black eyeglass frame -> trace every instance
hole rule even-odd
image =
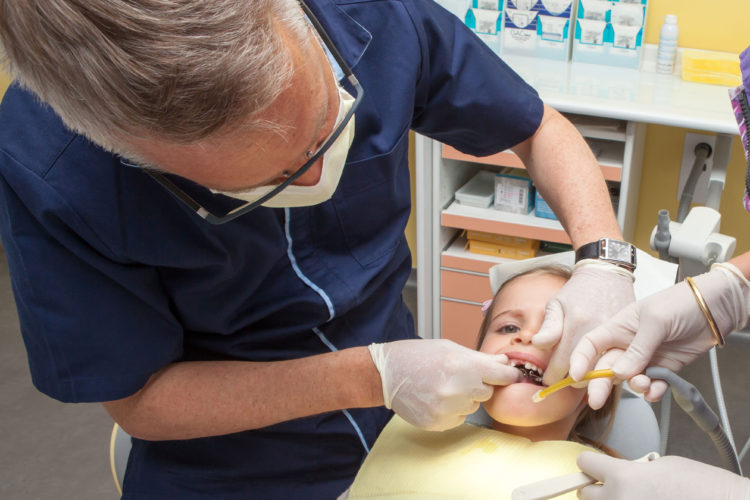
[[[197,202],[163,174],[152,169],[144,169],[144,171],[165,188],[172,195],[203,219],[214,225],[224,224],[252,211],[279,193],[312,167],[337,139],[348,124],[362,100],[364,96],[364,89],[318,20],[306,4],[301,0],[300,5],[335,60],[343,71],[345,77],[354,88],[356,92],[355,101],[350,109],[325,143],[298,169],[270,192],[253,202],[249,202],[236,208],[221,216],[213,214]]]

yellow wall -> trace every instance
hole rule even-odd
[[[750,44],[750,0],[714,0],[708,3],[683,0],[649,0],[646,28],[646,43],[658,43],[659,30],[666,14],[677,14],[679,29],[679,46],[684,47],[739,53]],[[678,206],[677,191],[685,132],[695,131],[652,125],[647,127],[647,131],[634,243],[642,249],[648,249],[650,233],[656,222],[656,215],[659,209],[666,208],[674,218]],[[735,254],[750,250],[750,214],[745,213],[742,203],[744,188],[745,164],[741,145],[738,138],[734,144],[721,206],[723,233],[736,237],[738,241]],[[406,233],[414,255],[416,247],[415,224],[411,221]],[[412,155],[410,161],[413,167],[414,160]]]
[[[666,14],[677,14],[679,29],[679,46],[684,47],[732,52],[738,54],[750,44],[750,3],[746,0],[715,0],[709,4],[682,0],[650,0],[646,28],[646,43],[658,43],[658,32]],[[647,250],[650,233],[655,224],[657,211],[661,208],[666,208],[674,218],[678,207],[677,190],[685,133],[697,131],[650,125],[647,129],[642,178],[640,189],[636,227],[635,245]],[[742,205],[744,189],[745,163],[740,142],[737,138],[734,143],[720,210],[722,214],[722,232],[738,239],[736,254],[750,250],[750,215],[746,213]]]
[[[0,73],[0,97],[3,97],[2,96],[9,85],[10,84],[10,80],[8,76],[1,72]]]

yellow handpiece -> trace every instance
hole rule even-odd
[[[540,402],[549,395],[571,385],[578,383],[579,381],[575,381],[570,377],[568,377],[546,388],[540,390],[535,393],[532,398],[533,402]],[[587,372],[581,380],[581,381],[590,380],[597,378],[614,377],[614,372],[610,369],[604,369],[600,370],[595,370]]]

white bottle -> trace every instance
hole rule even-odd
[[[678,28],[676,15],[670,14],[666,16],[665,21],[661,28],[657,56],[657,73],[668,74],[673,73],[677,49],[679,28]]]

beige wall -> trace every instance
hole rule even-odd
[[[750,0],[715,0],[709,3],[680,0],[649,0],[646,34],[646,43],[658,43],[658,32],[666,14],[677,14],[680,31],[679,46],[739,53],[750,44]],[[647,127],[647,131],[634,243],[642,249],[648,249],[650,233],[656,222],[656,215],[659,209],[667,208],[674,217],[678,208],[677,192],[684,137],[689,130],[653,125]],[[750,215],[745,212],[742,203],[744,188],[745,163],[740,142],[736,138],[727,176],[727,183],[722,200],[722,232],[738,238],[736,254],[750,250]],[[416,235],[414,222],[410,220],[406,233],[414,256],[416,247]],[[413,187],[414,158],[412,153],[410,160],[412,167],[412,183]]]

